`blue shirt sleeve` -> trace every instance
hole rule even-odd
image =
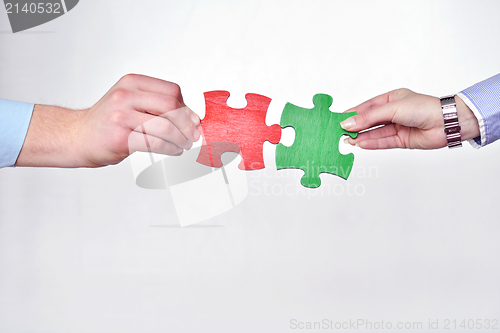
[[[34,104],[0,99],[0,168],[13,166],[16,162],[22,147],[28,130],[34,106]]]
[[[467,105],[473,112],[478,120],[480,131],[480,136],[469,141],[476,148],[482,147],[495,141],[500,139],[500,73],[494,76],[476,84],[460,92],[458,95]]]

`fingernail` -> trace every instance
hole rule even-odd
[[[358,147],[360,147],[358,142],[357,144],[356,142],[355,146]]]
[[[341,122],[340,125],[343,129],[348,130],[352,128],[356,125],[356,122],[354,118],[352,117],[349,118]]]
[[[186,146],[186,150],[190,150],[192,148],[193,144],[194,143],[188,140],[188,142]]]
[[[179,148],[177,150],[173,155],[174,156],[179,156],[183,154],[183,149]]]
[[[199,139],[200,135],[200,133],[198,129],[195,129],[193,133],[194,141],[197,141]]]
[[[344,139],[344,144],[350,144],[349,139],[347,138]]]
[[[194,123],[196,124],[194,125],[199,125],[200,121],[199,116],[194,113],[191,114],[191,118],[193,122]]]

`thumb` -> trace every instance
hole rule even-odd
[[[393,101],[376,108],[372,109],[348,118],[340,123],[340,126],[345,130],[353,132],[358,132],[377,126],[382,125],[389,124],[393,122],[394,117],[401,105],[401,101]]]

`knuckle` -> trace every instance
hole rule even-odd
[[[126,112],[120,109],[115,109],[110,113],[109,118],[111,122],[111,123],[115,124],[120,125],[124,124],[126,120]]]
[[[120,88],[115,90],[110,94],[110,98],[111,102],[116,103],[121,103],[129,99],[131,94],[127,89]]]
[[[165,120],[160,123],[160,132],[164,134],[166,134],[172,132],[174,128],[174,126],[170,121],[166,120]]]
[[[181,89],[179,85],[175,83],[171,82],[170,85],[171,85],[170,90],[171,88],[171,93],[174,97],[179,98],[181,95]]]
[[[411,93],[412,93],[414,92],[407,88],[401,88],[397,90],[399,91],[398,92],[400,96],[405,96]]]
[[[359,115],[355,116],[357,119],[356,123],[359,124],[365,124],[369,122],[369,118],[370,112],[364,112],[366,113],[357,114]]]
[[[389,92],[388,95],[388,102],[390,102],[396,100],[399,95],[402,88],[398,89],[396,89]]]
[[[179,145],[183,146],[187,144],[187,140],[185,137],[173,123],[167,120],[162,122],[160,130],[161,135],[165,138],[169,138],[169,141],[171,141]]]
[[[130,86],[134,84],[138,77],[138,75],[134,74],[125,74],[119,81],[119,83],[125,86]]]
[[[165,141],[162,140],[162,139],[155,137],[153,137],[153,138],[149,140],[149,143],[151,148],[153,152],[161,152],[164,150],[165,146]]]
[[[178,102],[174,97],[167,95],[166,94],[163,98],[163,102],[167,111],[168,112],[176,110],[180,108],[180,106]]]
[[[149,145],[150,143],[150,148],[153,152],[163,154],[170,155],[174,153],[178,150],[177,146],[160,138],[154,137],[150,140]]]
[[[396,100],[400,99],[405,96],[409,94],[413,93],[413,91],[407,88],[398,88],[400,89],[396,89],[390,92],[390,96],[389,100]]]
[[[195,128],[195,126],[193,122],[191,121],[187,121],[183,127],[183,132],[185,133],[187,133],[185,132],[190,133],[194,132]]]

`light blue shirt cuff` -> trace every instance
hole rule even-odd
[[[470,141],[474,147],[481,147],[500,139],[500,73],[494,76],[478,83],[460,92],[458,95],[467,105],[473,112],[478,120],[480,131],[480,136]]]
[[[34,104],[1,99],[0,100],[0,168],[14,166],[16,162],[22,147],[28,130],[34,106]]]

